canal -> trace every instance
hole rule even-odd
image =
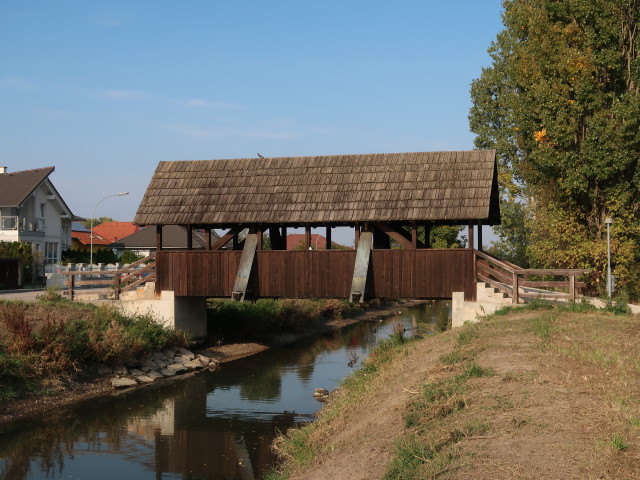
[[[276,460],[270,447],[277,432],[311,420],[322,405],[311,396],[315,388],[334,389],[342,379],[358,367],[378,341],[390,337],[400,323],[407,336],[429,334],[446,328],[451,306],[448,302],[432,302],[404,309],[391,316],[361,323],[291,346],[273,349],[251,357],[224,365],[217,372],[204,372],[183,381],[89,402],[75,408],[49,412],[44,416],[0,427],[0,480],[47,479],[205,479],[209,480],[260,479],[272,468]]]

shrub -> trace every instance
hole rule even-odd
[[[100,363],[115,365],[165,347],[187,345],[187,336],[182,332],[165,328],[148,316],[125,316],[110,308],[60,301],[47,300],[28,305],[17,302],[0,303],[0,378],[23,381],[38,376],[54,376],[64,374],[72,374],[86,367]]]
[[[119,260],[122,264],[130,264],[135,262],[143,258],[142,256],[138,255],[131,251],[127,250],[128,251],[124,251]]]

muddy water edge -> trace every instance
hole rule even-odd
[[[450,314],[450,302],[430,302],[403,309],[393,315],[361,322],[290,346],[277,348],[226,364],[217,372],[204,372],[185,380],[156,388],[134,391],[128,394],[94,400],[76,407],[50,411],[45,415],[0,426],[0,480],[113,478],[249,479],[260,479],[272,468],[276,460],[270,447],[276,433],[297,424],[312,421],[321,404],[312,397],[315,388],[324,388],[331,391],[362,362],[376,343],[392,335],[400,326],[406,336],[431,334],[446,328]]]

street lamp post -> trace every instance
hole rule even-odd
[[[613,222],[612,218],[608,217],[605,219],[605,223],[607,226],[607,294],[609,299],[611,299],[612,293],[612,278],[611,271],[610,248],[610,227]]]
[[[93,270],[93,223],[95,211],[98,205],[104,200],[111,197],[120,196],[124,196],[129,194],[129,192],[122,192],[118,193],[112,194],[106,196],[102,198],[94,205],[91,216],[90,223],[90,270]]]

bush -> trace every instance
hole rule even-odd
[[[122,264],[130,264],[135,262],[143,258],[142,256],[138,255],[131,251],[127,250],[125,251],[124,251],[119,260]]]
[[[344,301],[334,299],[324,300],[284,300],[260,299],[255,302],[235,302],[215,299],[209,301],[208,318],[208,329],[211,335],[217,337],[224,335],[227,339],[244,340],[250,339],[259,340],[270,340],[274,334],[286,332],[301,332],[314,327],[325,319],[330,318],[340,318],[344,315],[359,309]]]

